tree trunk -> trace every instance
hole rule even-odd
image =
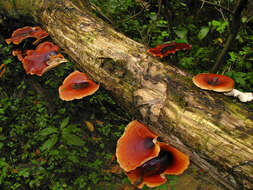
[[[0,11],[5,10],[9,15],[20,16],[30,16],[47,30],[52,38],[75,62],[78,68],[86,73],[94,80],[111,92],[120,105],[127,111],[136,115],[137,119],[147,124],[167,142],[189,155],[192,161],[210,174],[228,189],[253,189],[253,114],[241,103],[237,103],[230,98],[217,93],[201,90],[194,86],[189,75],[181,70],[165,64],[147,54],[144,46],[117,32],[111,27],[95,16],[79,3],[78,7],[69,0],[58,0],[56,4],[48,0],[13,0],[0,2]]]

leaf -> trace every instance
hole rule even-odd
[[[187,36],[188,30],[186,28],[182,28],[180,29],[174,30],[175,34],[180,38],[186,39],[186,34]]]
[[[84,121],[90,132],[94,132],[95,129],[93,124],[89,121],[85,120],[87,121]]]
[[[56,135],[52,135],[51,138],[50,138],[45,142],[44,143],[40,148],[41,151],[48,150],[52,148],[57,142],[58,140],[58,136]]]
[[[149,16],[152,21],[156,21],[157,19],[157,14],[155,12],[151,12]]]
[[[0,108],[0,114],[4,114],[5,112],[6,111],[2,108]]]
[[[198,34],[198,38],[201,40],[205,38],[209,31],[209,27],[205,26],[201,27],[201,28]]]
[[[46,136],[50,134],[57,133],[58,131],[58,129],[53,127],[48,127],[40,131],[39,135],[44,136]]]
[[[69,117],[65,118],[61,123],[60,128],[62,128],[66,127],[69,122]]]
[[[83,146],[85,143],[81,138],[73,134],[67,133],[63,133],[62,136],[66,143],[69,145]]]
[[[4,143],[0,142],[0,151],[4,145]]]
[[[185,39],[181,38],[182,39],[176,39],[175,42],[178,43],[187,43],[189,42]]]

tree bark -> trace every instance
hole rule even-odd
[[[242,189],[253,189],[253,114],[246,108],[244,104],[233,101],[230,97],[226,97],[221,94],[201,90],[194,86],[191,80],[191,76],[179,69],[163,63],[147,54],[144,46],[130,39],[118,32],[98,18],[83,6],[75,4],[69,0],[58,0],[56,4],[48,0],[14,0],[0,2],[0,11],[5,10],[9,15],[20,16],[30,16],[47,30],[52,38],[75,62],[78,68],[88,74],[91,78],[110,91],[120,105],[127,111],[135,115],[138,120],[147,124],[167,142],[189,155],[192,161],[209,173],[229,190]]]

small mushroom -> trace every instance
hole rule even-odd
[[[165,175],[165,174],[172,175],[178,175],[183,173],[188,167],[190,162],[189,161],[189,157],[183,153],[169,145],[161,142],[158,142],[159,145],[161,150],[160,151],[158,156],[146,162],[134,170],[131,171],[126,173],[132,183],[138,186],[138,188],[142,188],[145,184],[150,187],[155,187],[160,185],[166,182],[167,181]]]
[[[13,54],[19,57],[17,58],[22,61],[24,69],[25,69],[27,74],[35,74],[39,76],[40,76],[47,71],[57,66],[62,63],[67,61],[59,52],[58,54],[59,48],[59,47],[50,42],[46,41],[38,45],[35,50],[28,50],[24,53],[25,57],[23,58],[21,53],[18,51],[14,51]]]
[[[62,100],[69,101],[73,100],[74,99],[80,99],[89,95],[91,95],[97,91],[99,87],[99,85],[94,82],[87,77],[86,74],[83,73],[78,71],[74,71],[65,78],[62,85],[59,88],[59,96]]]
[[[144,125],[136,120],[135,120],[131,122],[126,126],[124,133],[120,138],[117,143],[116,154],[117,160],[119,164],[122,169],[127,172],[135,169],[140,166],[144,163],[153,158],[157,157],[160,151],[160,147],[157,143],[157,139],[158,135],[157,135]]]
[[[170,54],[174,54],[178,51],[183,50],[190,50],[192,49],[192,45],[184,43],[170,42],[172,43],[167,43],[159,45],[158,45],[154,48],[149,48],[147,51],[147,52],[156,57],[158,57],[162,58],[168,56]]]
[[[5,41],[8,45],[9,44],[12,42],[17,45],[23,41],[21,40],[23,40],[30,37],[37,38],[35,39],[37,40],[32,43],[35,44],[40,40],[48,36],[48,33],[39,26],[33,27],[29,26],[25,26],[27,27],[20,28],[16,30],[12,33],[11,38],[6,39]]]
[[[222,75],[215,74],[209,73],[203,73],[195,76],[192,80],[195,85],[202,89],[208,90],[212,90],[218,92],[226,92],[231,91],[234,87],[234,82],[232,78]]]

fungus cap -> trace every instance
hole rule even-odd
[[[15,55],[17,55],[19,60],[22,60],[23,66],[26,71],[27,74],[35,74],[39,76],[40,76],[45,72],[59,65],[59,64],[67,61],[61,54],[56,51],[59,51],[59,47],[52,43],[47,41],[38,45],[35,50],[28,50],[25,52],[26,56],[22,59],[22,54],[19,53],[21,52],[15,52]]]
[[[128,176],[131,182],[132,183],[138,186],[138,188],[142,188],[145,184],[150,187],[155,187],[160,185],[166,182],[166,179],[165,174],[174,175],[178,175],[183,173],[188,167],[190,162],[189,161],[189,157],[185,154],[169,145],[161,142],[157,142],[160,147],[160,152],[158,156],[158,157],[152,159],[142,165],[134,170],[131,171],[126,173]]]
[[[156,138],[157,140],[158,135],[154,133],[148,128],[143,124],[139,122],[135,120],[131,122],[126,126],[124,133],[120,138],[117,143],[116,154],[117,160],[121,168],[125,170],[127,172],[133,170],[144,163],[153,158],[158,156],[160,149],[159,144],[158,146]]]
[[[203,89],[208,90],[212,90],[218,92],[226,92],[231,91],[234,87],[234,80],[229,77],[223,75],[208,73],[203,73],[197,75],[192,79],[194,84],[200,88]]]
[[[40,40],[48,36],[48,33],[39,26],[33,27],[29,26],[25,26],[27,27],[20,28],[16,30],[12,33],[11,38],[9,38],[5,40],[7,44],[10,44],[12,42],[17,45],[23,41],[21,40],[27,39],[25,38],[33,37],[37,40],[32,43],[35,44]]]
[[[74,71],[65,78],[62,85],[59,88],[59,95],[61,99],[66,101],[70,101],[74,99],[80,99],[89,95],[91,95],[97,91],[99,87],[100,86],[88,78],[86,74],[83,73],[78,71]]]

